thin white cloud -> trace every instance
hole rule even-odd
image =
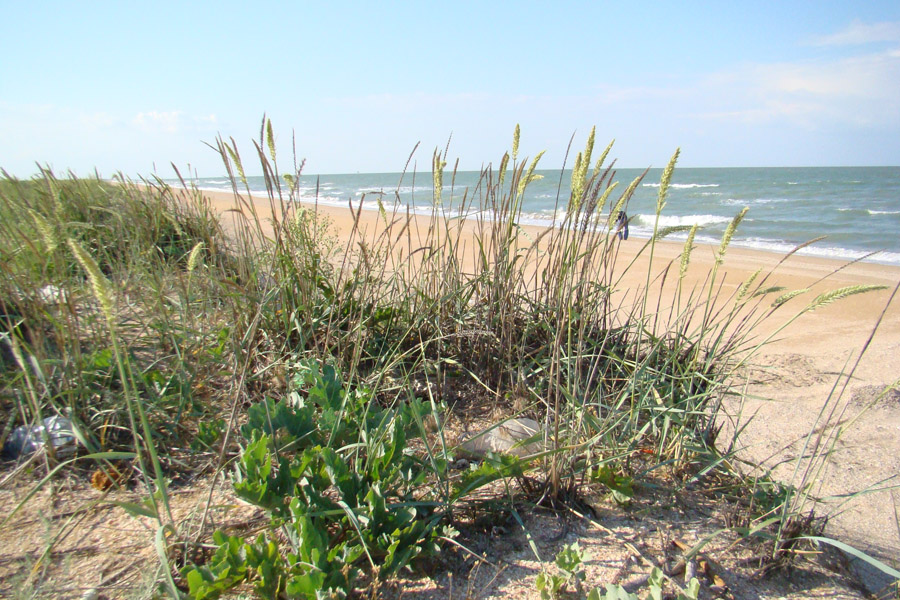
[[[624,87],[600,86],[598,89],[598,94],[597,98],[601,100],[605,103],[614,104],[621,103],[644,102],[650,100],[672,101],[684,98],[689,95],[690,91],[682,87],[662,87],[646,86]]]
[[[181,118],[183,113],[180,111],[162,111],[150,110],[152,111],[138,113],[133,120],[133,123],[145,132],[153,132],[176,133],[181,129]]]
[[[713,119],[737,118],[752,122],[787,120],[810,127],[844,123],[857,126],[881,125],[894,126],[900,124],[900,53],[893,51],[862,55],[837,60],[806,63],[782,63],[749,65],[729,72],[711,75],[698,91],[706,97],[698,99],[698,106],[706,106],[707,110],[697,110],[697,116]]]
[[[121,119],[107,113],[99,112],[93,113],[84,113],[78,115],[78,119],[83,126],[88,130],[109,129],[121,125]]]
[[[218,160],[202,146],[201,141],[213,139],[220,124],[218,116],[212,113],[193,115],[180,110],[172,111],[151,110],[138,113],[112,113],[101,110],[85,111],[64,105],[44,104],[17,104],[0,100],[0,131],[4,132],[6,144],[0,150],[0,167],[20,176],[27,176],[35,171],[35,163],[48,165],[60,172],[72,169],[77,172],[90,173],[96,168],[105,173],[121,170],[130,173],[148,172],[155,161],[165,166],[171,161],[181,165],[188,163],[212,169],[219,168]]]
[[[153,110],[145,112],[140,112],[132,120],[132,124],[145,133],[181,134],[188,133],[211,133],[218,127],[218,119],[215,114],[197,115],[189,115],[180,110],[164,111]]]
[[[857,20],[853,22],[845,29],[833,34],[813,37],[808,44],[818,46],[836,46],[859,45],[883,42],[900,42],[900,22],[883,22],[867,24]]]
[[[218,125],[218,117],[214,114],[210,114],[208,115],[203,115],[195,117],[194,119],[197,124],[203,126],[210,126],[214,127]]]

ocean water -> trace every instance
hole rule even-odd
[[[700,224],[696,242],[717,244],[731,219],[744,207],[750,207],[731,244],[784,254],[800,244],[823,235],[825,239],[799,251],[803,254],[846,260],[862,259],[873,262],[900,265],[900,167],[819,167],[805,168],[676,168],[660,226]],[[431,173],[384,173],[376,174],[302,175],[299,185],[300,200],[347,207],[349,201],[375,211],[379,198],[388,209],[396,205],[419,212],[429,212],[433,201]],[[538,171],[544,178],[529,185],[524,196],[522,223],[550,226],[559,221],[568,199],[571,171]],[[627,206],[632,237],[649,237],[652,231],[662,169],[650,169]],[[468,213],[477,212],[479,172],[445,173],[442,203],[445,208],[459,207],[462,197],[477,198]],[[611,197],[616,200],[629,183],[643,172],[639,169],[617,169],[613,180],[621,182]],[[195,179],[195,183],[200,189],[231,190],[231,184],[225,177]],[[266,196],[262,177],[248,177],[251,193]],[[667,239],[686,239],[685,233]]]

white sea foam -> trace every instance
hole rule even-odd
[[[702,227],[710,225],[729,223],[732,219],[729,217],[724,217],[716,215],[704,214],[700,215],[672,216],[663,215],[659,217],[659,227],[669,227],[686,225],[688,226],[697,225]],[[640,214],[636,216],[638,224],[652,228],[657,217],[652,214]]]
[[[866,261],[895,265],[900,264],[900,253],[883,251],[870,255],[872,253],[859,250],[853,250],[845,248],[812,245],[802,248],[796,254],[847,261],[860,259],[867,256]],[[785,242],[754,238],[741,240],[736,238],[731,245],[763,250],[783,254],[795,249],[796,245]]]
[[[885,211],[873,210],[869,209],[871,210],[867,210],[868,214],[873,215],[887,215],[900,214],[900,210],[896,211]]]
[[[900,265],[900,253],[884,251],[873,254],[869,252],[844,248],[812,245],[800,249],[796,254],[842,261],[849,261],[866,258],[863,261],[892,265]],[[783,255],[795,249],[797,245],[783,241],[760,238],[736,238],[731,241],[731,246],[740,247]],[[718,246],[722,240],[713,236],[703,235],[696,235],[695,243]],[[632,228],[633,237],[649,237],[652,231],[641,228]],[[678,233],[667,238],[673,241],[686,239],[687,233]]]
[[[783,198],[765,198],[743,199],[727,198],[729,199],[722,200],[722,204],[730,206],[764,205],[789,202],[789,199]]]
[[[670,184],[669,188],[670,187],[674,189],[681,189],[704,188],[719,187],[719,184],[679,184],[675,184]],[[660,183],[645,183],[641,186],[656,188],[660,187]]]
[[[427,192],[431,194],[433,190],[433,186],[430,185],[426,186],[403,186],[397,187],[393,186],[379,187],[374,186],[370,187],[360,187],[356,188],[355,195],[359,196],[363,193],[369,194],[374,193],[392,194],[396,192],[400,194],[421,193]],[[450,186],[445,186],[443,190],[449,194]]]

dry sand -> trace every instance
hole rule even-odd
[[[728,405],[730,412],[740,416],[740,424],[753,417],[740,438],[740,457],[774,470],[781,481],[793,481],[795,462],[781,463],[800,454],[808,433],[823,423],[817,420],[826,401],[837,405],[835,421],[847,426],[828,463],[822,486],[814,491],[818,497],[835,496],[867,489],[900,485],[900,391],[895,390],[876,400],[883,388],[900,380],[900,297],[886,305],[900,278],[900,267],[864,262],[852,264],[795,254],[779,265],[783,255],[730,246],[719,275],[724,282],[719,296],[727,297],[760,268],[766,273],[778,266],[766,284],[783,286],[788,290],[811,288],[808,292],[795,299],[755,330],[761,339],[778,332],[753,359],[753,366],[742,373],[748,394],[743,406]],[[833,499],[816,511],[831,514],[827,532],[887,560],[900,558],[900,490],[888,490],[870,494],[845,502]],[[644,287],[648,268],[654,276],[680,257],[683,243],[659,242],[651,266],[645,251],[620,283],[620,295]],[[886,289],[848,297],[806,314],[781,331],[779,327],[819,293],[854,285],[884,285]],[[717,247],[699,244],[693,253],[684,288],[701,287],[714,263]],[[328,217],[339,242],[346,245],[356,217],[349,207],[317,206],[317,210]],[[839,373],[850,371],[887,306],[887,310],[842,398],[831,392],[846,381]],[[363,211],[358,215],[359,230],[370,236],[380,231],[381,218],[375,211]],[[230,219],[226,211],[236,205],[232,194],[206,193],[215,209]],[[632,238],[619,246],[617,261],[629,262],[646,241]],[[254,205],[264,222],[271,216],[269,201],[255,198]],[[536,236],[540,229],[531,228],[531,236]]]

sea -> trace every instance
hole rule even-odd
[[[659,227],[699,224],[696,242],[718,244],[728,223],[746,206],[749,210],[732,239],[732,245],[783,254],[812,239],[825,237],[798,253],[847,261],[858,260],[900,266],[900,167],[781,167],[777,168],[675,168]],[[386,208],[430,214],[435,200],[431,173],[403,173],[303,175],[299,178],[298,200],[345,207],[350,204],[377,211],[379,202]],[[543,177],[527,186],[522,207],[521,223],[550,226],[560,223],[570,194],[571,171],[547,170],[536,172]],[[646,238],[652,234],[662,169],[649,169],[627,205],[631,237]],[[449,213],[459,210],[464,197],[470,202],[465,213],[470,217],[478,212],[479,172],[448,172],[444,173],[440,207]],[[194,185],[205,190],[230,191],[233,184],[225,177],[195,178]],[[612,180],[620,183],[611,198],[615,199],[644,169],[617,169]],[[265,180],[261,177],[246,178],[252,195],[266,196]],[[686,239],[685,232],[667,239]]]

